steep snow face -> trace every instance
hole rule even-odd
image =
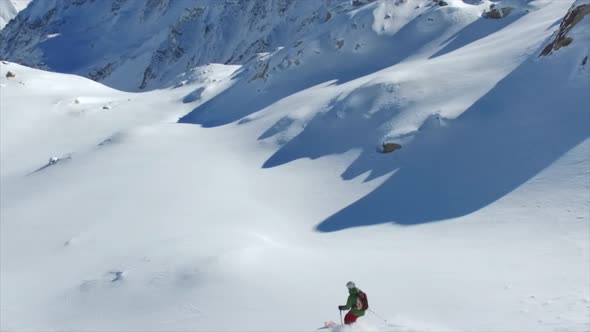
[[[0,0],[0,31],[22,10],[27,7],[27,5],[33,0]]]

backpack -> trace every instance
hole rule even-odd
[[[358,310],[360,310],[364,311],[368,309],[369,308],[367,295],[363,292],[359,290],[359,292],[357,298],[357,306]]]

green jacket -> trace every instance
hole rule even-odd
[[[362,310],[358,309],[361,305],[361,304],[357,302],[359,301],[358,296],[359,292],[362,292],[357,288],[352,288],[354,289],[349,289],[349,294],[346,305],[345,305],[343,310],[347,310],[351,309],[351,313],[355,315],[356,316],[364,316],[366,310]]]

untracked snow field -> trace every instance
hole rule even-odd
[[[246,80],[243,66],[212,64],[189,71],[161,89],[138,93],[119,91],[79,76],[42,71],[5,61],[0,66],[0,330],[15,331],[314,331],[328,321],[340,321],[338,308],[347,298],[346,281],[353,280],[368,296],[371,310],[354,325],[336,331],[590,331],[590,70],[580,65],[589,35],[547,58],[536,57],[574,1],[537,1],[544,5],[521,15],[505,26],[478,20],[478,35],[458,33],[444,45],[437,39],[383,68],[370,61],[389,47],[377,48],[349,74],[330,79],[333,67],[351,68],[326,53],[296,72],[279,73],[266,84]],[[389,155],[378,152],[382,141],[402,142],[402,149]],[[357,16],[383,10],[378,2],[361,10]],[[589,17],[573,33],[588,32]],[[466,24],[467,16],[448,16]],[[399,28],[385,25],[392,35]],[[9,70],[17,77],[4,77]]]

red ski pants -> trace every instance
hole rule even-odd
[[[345,316],[344,319],[344,324],[348,324],[347,325],[354,323],[357,320],[359,316],[354,315],[350,310]]]

